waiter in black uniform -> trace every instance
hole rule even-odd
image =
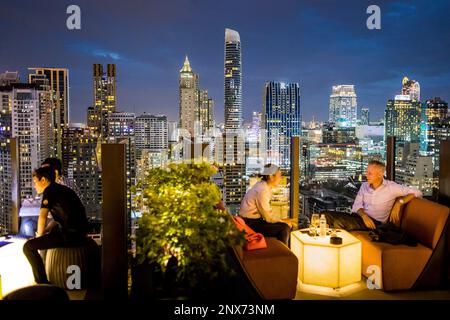
[[[88,229],[88,224],[85,209],[81,201],[75,192],[68,187],[55,182],[55,171],[49,167],[42,167],[37,169],[33,173],[33,179],[35,188],[38,194],[42,194],[42,200],[37,229],[36,238],[28,240],[24,245],[23,250],[31,265],[36,283],[49,283],[47,277],[43,261],[38,251],[52,248],[63,247],[77,246],[85,241]],[[49,211],[52,216],[54,221],[46,229],[46,221]]]

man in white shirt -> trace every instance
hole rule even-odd
[[[367,181],[362,184],[352,207],[352,214],[337,213],[327,213],[327,220],[330,226],[347,230],[371,230],[375,229],[377,225],[389,222],[394,223],[398,225],[400,221],[399,215],[400,211],[397,211],[391,215],[390,214],[395,201],[398,197],[402,197],[399,201],[404,204],[416,197],[422,197],[422,193],[417,189],[400,185],[395,182],[384,179],[385,166],[381,161],[374,160],[369,162],[366,173]]]

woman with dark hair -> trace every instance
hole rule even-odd
[[[290,222],[274,217],[270,205],[270,201],[272,197],[272,189],[279,185],[282,176],[278,166],[271,164],[266,164],[263,170],[261,181],[257,182],[246,194],[241,203],[239,214],[244,220],[249,227],[267,237],[275,237],[279,240],[288,245],[291,226]]]

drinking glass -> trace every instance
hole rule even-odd
[[[319,227],[320,219],[319,214],[312,214],[311,218],[310,229],[310,233],[313,236],[317,235],[317,228]]]

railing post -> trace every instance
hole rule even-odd
[[[438,198],[439,203],[450,206],[450,160],[449,162],[450,156],[450,139],[440,141],[439,167],[439,194]]]
[[[299,201],[299,189],[300,167],[299,159],[300,157],[300,137],[296,136],[291,138],[290,163],[291,163],[290,178],[290,218],[294,219],[295,222],[298,223]]]
[[[396,137],[394,136],[389,136],[387,137],[386,156],[386,176],[388,180],[395,181],[395,164],[396,144]]]
[[[102,237],[102,279],[103,295],[105,299],[115,300],[120,299],[127,298],[128,292],[128,268],[127,245],[127,210],[126,181],[126,155],[125,144],[102,144],[102,184],[103,188],[102,192],[103,196],[102,203],[102,222],[103,226]]]

